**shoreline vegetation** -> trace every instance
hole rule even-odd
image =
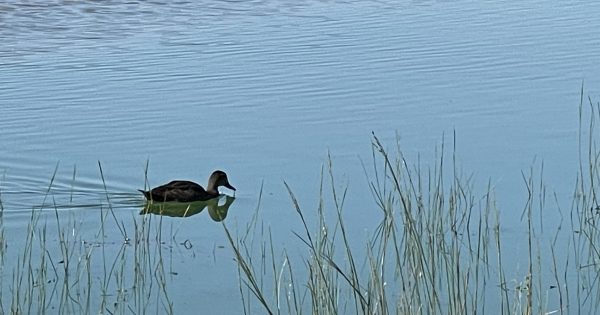
[[[527,199],[520,214],[522,225],[526,232],[520,240],[527,249],[527,254],[518,258],[506,242],[491,180],[479,195],[470,178],[461,173],[456,164],[456,147],[448,157],[443,142],[434,166],[426,169],[405,159],[399,142],[389,151],[374,133],[372,139],[372,166],[363,165],[372,197],[377,206],[381,220],[374,233],[360,245],[349,242],[352,233],[345,224],[345,200],[347,188],[336,184],[331,158],[322,170],[319,204],[316,210],[304,208],[296,197],[293,188],[284,183],[303,230],[293,232],[304,246],[302,258],[296,259],[291,248],[278,248],[270,231],[260,220],[250,222],[236,237],[224,221],[223,226],[238,263],[240,293],[246,314],[262,313],[273,314],[582,314],[594,313],[600,303],[600,206],[598,184],[600,180],[600,151],[597,124],[600,120],[600,104],[584,99],[582,88],[579,109],[579,172],[572,195],[570,209],[561,210],[556,197],[547,192],[543,179],[544,165],[522,173]],[[561,222],[555,231],[544,231],[542,216],[552,201],[567,223]],[[526,267],[516,273],[514,261]]]
[[[337,185],[331,156],[321,171],[321,181],[317,209],[307,209],[288,183],[284,183],[300,228],[291,230],[299,246],[282,248],[268,225],[261,220],[262,188],[251,220],[234,229],[226,220],[219,220],[234,260],[230,272],[238,272],[240,301],[245,314],[548,314],[594,313],[600,303],[600,200],[600,151],[597,124],[600,120],[600,105],[585,97],[582,88],[579,109],[579,170],[568,209],[559,209],[564,220],[555,231],[544,230],[542,218],[549,204],[557,207],[558,199],[545,189],[543,165],[523,172],[524,188],[528,196],[520,217],[525,232],[520,240],[527,253],[517,258],[505,236],[491,181],[484,187],[475,187],[473,180],[458,168],[456,147],[449,149],[442,142],[433,166],[427,168],[405,158],[399,140],[391,150],[373,133],[371,161],[362,165],[380,224],[368,228],[373,232],[357,244],[356,234],[347,223],[347,186]],[[188,245],[176,243],[173,228],[166,235],[162,215],[140,215],[137,210],[131,214],[134,225],[127,225],[116,215],[100,162],[99,168],[106,199],[100,207],[99,226],[92,241],[82,235],[82,223],[74,216],[63,213],[52,194],[57,168],[49,182],[42,205],[31,209],[27,226],[16,245],[6,234],[5,210],[0,182],[0,268],[2,272],[0,291],[1,313],[20,314],[109,314],[182,313],[168,288],[171,284],[168,248]],[[109,231],[122,241],[117,252],[107,250],[105,237]],[[524,267],[514,271],[515,260]]]

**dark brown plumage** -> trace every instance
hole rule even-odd
[[[196,183],[189,181],[182,181],[180,180],[172,181],[166,184],[152,189],[148,191],[140,190],[148,200],[160,202],[173,201],[182,202],[205,201],[219,196],[218,187],[223,186],[235,191],[236,190],[233,186],[229,184],[227,176],[224,171],[217,170],[212,173],[209,179],[206,189]]]

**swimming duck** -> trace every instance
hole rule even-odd
[[[193,182],[189,181],[175,180],[161,186],[159,186],[148,191],[140,190],[148,200],[163,202],[171,201],[182,202],[205,201],[219,196],[218,187],[223,186],[235,191],[236,190],[228,181],[226,173],[216,169],[209,178],[206,190],[201,186]]]

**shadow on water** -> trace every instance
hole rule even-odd
[[[224,195],[224,197],[214,198],[207,201],[198,201],[189,203],[177,202],[157,202],[147,201],[139,215],[152,214],[173,217],[189,217],[197,214],[201,212],[207,207],[209,215],[214,221],[219,222],[225,219],[229,211],[229,207],[233,204],[235,197]],[[224,200],[224,204],[220,202]]]

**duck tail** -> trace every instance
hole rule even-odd
[[[150,191],[146,191],[139,189],[137,190],[142,193],[145,197],[145,198],[149,200],[151,199],[151,195]]]

